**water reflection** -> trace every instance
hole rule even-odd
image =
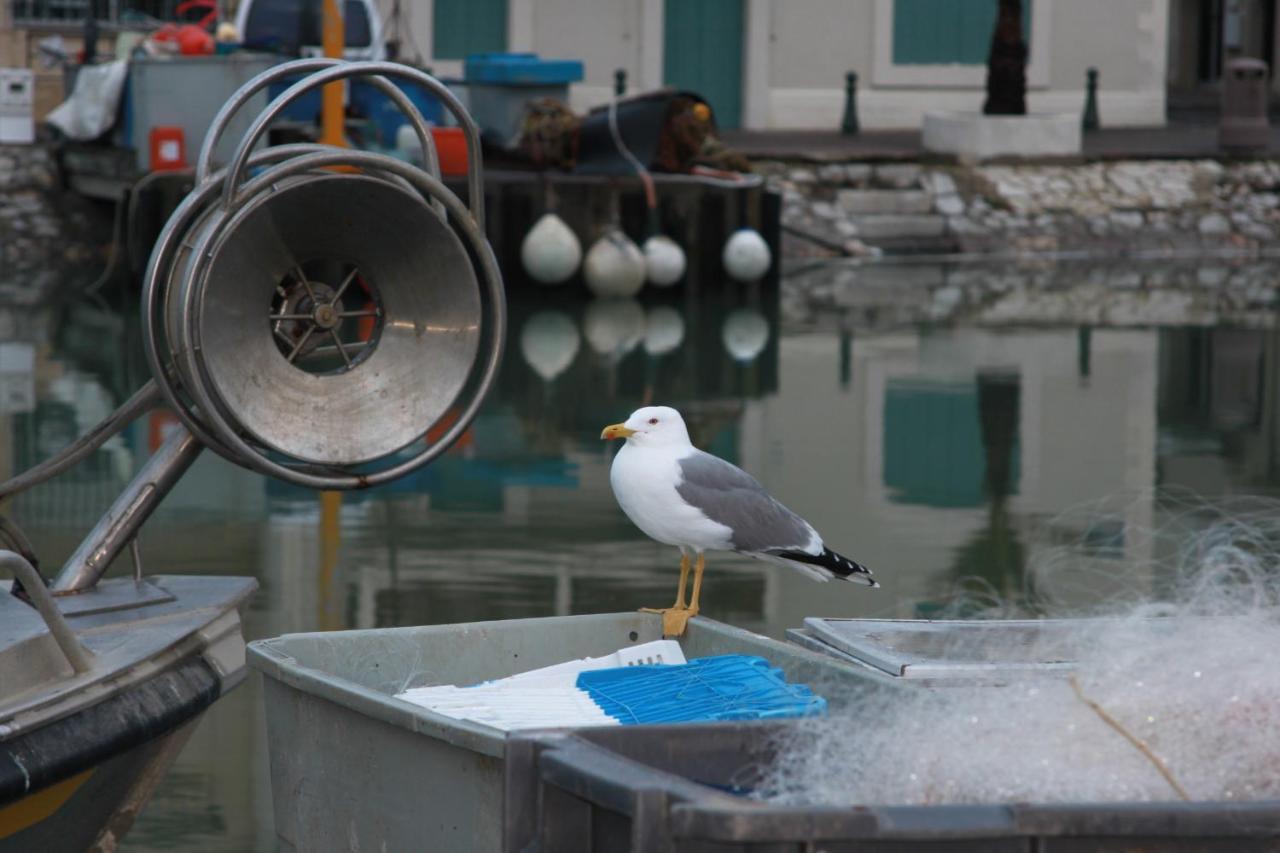
[[[670,549],[646,540],[618,511],[608,486],[609,452],[598,431],[646,401],[669,403],[685,411],[695,443],[743,466],[822,531],[832,546],[873,566],[886,588],[875,592],[842,584],[821,585],[747,559],[713,555],[705,584],[708,615],[776,635],[810,615],[914,616],[938,613],[961,587],[1014,596],[1030,584],[1070,601],[1108,594],[1107,581],[1074,586],[1060,577],[1026,577],[1024,568],[1064,542],[1084,542],[1115,584],[1158,582],[1122,575],[1151,543],[1134,532],[1158,524],[1163,509],[1156,499],[1122,501],[1084,517],[1062,517],[1063,509],[1104,496],[1178,486],[1207,494],[1276,492],[1280,479],[1280,336],[1258,297],[1244,326],[1162,324],[1147,317],[1045,325],[1038,306],[1096,285],[1080,270],[1038,271],[1017,282],[1001,270],[985,298],[967,289],[980,273],[913,269],[892,283],[882,271],[830,269],[820,289],[738,286],[666,291],[632,300],[599,300],[558,291],[517,291],[511,301],[511,341],[494,393],[462,440],[436,464],[384,489],[327,498],[256,476],[205,453],[143,534],[143,555],[150,571],[255,574],[263,584],[246,624],[251,637],[298,631],[609,611],[665,603],[677,568]],[[0,312],[0,328],[14,331],[0,347],[0,466],[6,474],[38,462],[122,400],[144,380],[134,312],[74,303],[38,312]],[[274,850],[258,681],[253,679],[212,711],[124,849]],[[58,565],[174,421],[156,412],[95,454],[89,464],[17,500],[10,511],[31,533],[49,568]],[[914,305],[973,309],[978,322],[924,323]]]

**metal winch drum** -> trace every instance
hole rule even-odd
[[[275,66],[246,83],[222,107],[206,135],[196,166],[194,188],[172,214],[154,247],[145,277],[142,301],[144,344],[153,378],[107,419],[55,457],[0,486],[0,498],[20,492],[71,467],[141,414],[166,401],[184,423],[151,457],[60,571],[52,588],[70,592],[92,586],[205,446],[239,465],[303,486],[335,490],[363,488],[391,481],[428,463],[451,445],[469,425],[497,374],[505,331],[505,298],[496,259],[483,234],[483,182],[478,128],[454,95],[431,75],[395,63],[306,59]],[[402,111],[422,146],[423,168],[386,155],[315,144],[292,144],[254,150],[273,121],[307,91],[358,76],[365,77]],[[464,129],[468,153],[467,204],[443,184],[429,126],[407,96],[388,78],[407,78],[436,95]],[[215,171],[212,152],[234,114],[256,93],[278,79],[305,75],[270,102],[242,137],[229,164]],[[0,518],[0,542],[25,553],[24,539]]]
[[[228,458],[293,483],[329,489],[359,488],[392,479],[431,461],[467,427],[495,373],[503,336],[503,292],[497,264],[483,236],[483,199],[478,130],[454,96],[430,75],[396,63],[300,60],[273,68],[246,84],[220,111],[204,141],[196,171],[196,188],[170,219],[153,251],[144,289],[144,325],[148,359],[166,397],[195,435]],[[420,139],[426,170],[381,154],[312,145],[288,145],[249,153],[284,108],[311,89],[356,75],[367,76],[399,106]],[[441,183],[434,147],[426,122],[389,76],[410,77],[440,98],[467,132],[469,208]],[[275,80],[301,71],[313,72],[281,94],[257,117],[225,169],[212,171],[212,152],[229,119],[250,96]],[[441,438],[427,442],[423,436],[447,414],[457,416]]]

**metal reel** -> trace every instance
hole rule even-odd
[[[505,311],[501,278],[480,224],[478,133],[474,140],[471,210],[428,171],[382,155],[312,145],[273,147],[250,157],[249,150],[276,113],[309,88],[354,74],[403,74],[451,97],[434,79],[401,65],[305,60],[274,68],[247,84],[220,114],[200,156],[204,178],[171,218],[153,252],[144,290],[144,326],[148,357],[163,392],[196,437],[233,461],[297,484],[330,489],[362,488],[399,477],[432,460],[465,430],[495,377],[504,335]],[[277,97],[246,134],[229,168],[213,174],[206,158],[241,95],[289,72],[321,69]],[[436,163],[420,114],[388,83],[424,143],[424,162]],[[475,125],[454,100],[455,111],[471,138]],[[441,438],[425,439],[429,429],[451,419]],[[251,179],[237,179],[255,166],[262,171]]]

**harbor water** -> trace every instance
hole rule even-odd
[[[295,632],[619,611],[667,604],[677,575],[678,554],[643,537],[618,510],[607,483],[612,448],[599,440],[600,429],[648,401],[680,407],[696,444],[742,466],[821,531],[830,546],[872,567],[884,588],[818,583],[746,558],[711,554],[701,601],[707,616],[777,637],[809,616],[920,617],[947,611],[961,596],[1016,599],[1029,584],[1024,569],[1036,547],[1087,537],[1120,575],[1146,531],[1194,494],[1210,504],[1276,496],[1280,485],[1280,326],[1272,309],[1280,267],[1207,261],[1177,266],[879,267],[820,266],[794,272],[778,290],[725,283],[622,301],[602,301],[556,290],[513,293],[507,353],[497,388],[458,445],[427,470],[379,491],[323,495],[272,482],[204,453],[141,536],[147,572],[253,575],[262,586],[244,620],[248,639]],[[41,461],[108,412],[146,379],[135,308],[122,293],[67,297],[41,308],[0,309],[0,423],[6,476]],[[275,851],[260,680],[256,675],[212,709],[122,846],[122,850]],[[18,499],[11,508],[50,569],[62,560],[175,421],[154,412],[67,475]],[[1108,594],[1064,583],[1065,598]]]

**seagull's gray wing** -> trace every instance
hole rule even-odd
[[[680,497],[703,512],[708,518],[730,528],[733,550],[750,553],[765,553],[779,551],[807,550],[815,542],[820,541],[810,525],[769,495],[755,479],[737,467],[711,454],[696,450],[679,462],[683,479],[676,487]]]

